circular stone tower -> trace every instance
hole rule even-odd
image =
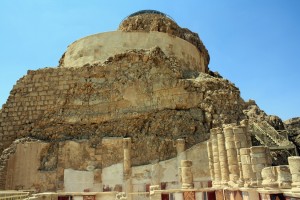
[[[174,56],[191,69],[201,72],[208,72],[209,57],[208,52],[197,34],[187,29],[179,27],[176,22],[165,14],[158,11],[150,10],[143,10],[130,15],[122,21],[117,31],[101,33],[85,37],[76,41],[68,47],[68,48],[60,62],[60,67],[81,67],[87,64],[99,63],[103,63],[110,57],[128,50],[137,49],[149,49],[157,46],[168,56]]]

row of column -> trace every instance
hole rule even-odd
[[[209,161],[210,171],[211,176],[213,180],[213,185],[216,186],[224,185],[237,186],[241,185],[243,178],[241,161],[240,154],[240,149],[251,146],[251,136],[248,132],[248,121],[244,120],[239,126],[235,125],[226,125],[223,129],[217,128],[211,129],[210,140],[207,144]]]
[[[218,128],[211,129],[210,141],[207,144],[210,172],[214,186],[229,186],[233,187],[252,186],[257,186],[261,184],[262,178],[260,173],[263,168],[271,164],[268,147],[251,147],[251,135],[248,130],[248,120],[244,120],[238,125],[232,124],[226,125],[222,128],[224,129]]]

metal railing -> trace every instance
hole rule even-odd
[[[258,123],[253,122],[252,125],[253,125],[252,127],[254,131],[254,133],[257,139],[261,142],[263,141],[264,144],[268,146],[294,146],[288,139],[286,133],[285,136],[279,133],[270,125],[265,121],[262,122]]]

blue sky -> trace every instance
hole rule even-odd
[[[212,71],[218,71],[224,78],[228,79],[240,88],[241,94],[245,100],[254,99],[260,107],[268,114],[278,115],[284,120],[294,117],[300,116],[300,78],[300,0],[227,0],[212,0],[208,1],[192,0],[181,1],[177,0],[113,0],[109,1],[93,0],[84,1],[80,0],[65,1],[61,0],[0,0],[0,105],[5,104],[10,91],[17,80],[26,74],[30,70],[47,67],[54,67],[58,65],[58,61],[70,43],[78,39],[96,33],[116,30],[120,22],[128,15],[139,10],[148,9],[155,9],[170,15],[179,25],[198,33],[210,53],[211,61],[209,67]]]

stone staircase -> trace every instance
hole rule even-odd
[[[262,144],[271,147],[278,147],[295,148],[294,144],[288,140],[288,138],[282,135],[277,131],[269,124],[265,121],[261,121],[263,122],[255,123],[256,122],[251,123],[250,127],[251,127],[253,134],[258,141]]]

